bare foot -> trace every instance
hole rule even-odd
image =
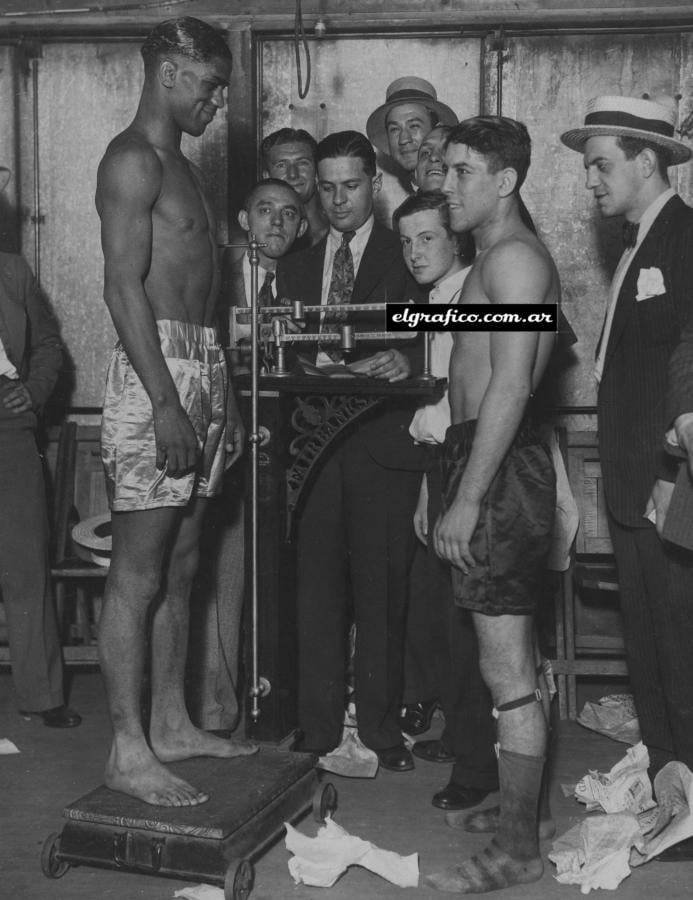
[[[207,756],[222,758],[250,755],[258,751],[258,746],[249,742],[225,739],[198,729],[189,723],[177,729],[164,726],[156,729],[153,722],[150,729],[150,741],[152,749],[157,758],[163,762],[172,762],[194,757]]]
[[[541,878],[544,868],[541,858],[517,859],[504,852],[499,846],[492,842],[482,853],[442,872],[426,875],[423,880],[425,884],[440,891],[463,894],[486,893],[516,885],[534,882]]]
[[[206,793],[199,791],[187,782],[168,771],[147,747],[130,752],[126,751],[119,754],[112,748],[106,765],[105,778],[106,785],[113,790],[127,794],[155,806],[174,807],[194,806],[205,802],[210,798]]]
[[[459,811],[446,813],[446,822],[451,827],[473,833],[495,833],[498,829],[500,814],[500,806],[494,806],[471,813]],[[540,818],[538,824],[538,834],[540,840],[545,840],[555,836],[556,828],[554,820],[550,817]]]

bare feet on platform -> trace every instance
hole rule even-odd
[[[209,797],[206,793],[199,791],[187,782],[172,774],[152,753],[147,746],[130,750],[122,750],[119,754],[113,746],[106,765],[105,784],[113,790],[124,793],[152,805],[167,807],[184,807],[198,805],[207,801]]]
[[[530,883],[538,880],[543,876],[544,866],[540,857],[526,858],[519,859],[512,857],[492,841],[485,850],[460,864],[449,868],[439,873],[433,873],[424,876],[423,883],[440,891],[461,894],[470,894],[487,893],[516,885]]]
[[[196,728],[189,722],[178,729],[164,726],[156,727],[153,722],[150,728],[150,744],[155,755],[162,762],[173,762],[195,757],[206,756],[225,758],[250,755],[258,751],[258,746],[249,742],[226,739]]]
[[[495,833],[498,829],[500,817],[500,806],[493,806],[471,813],[464,811],[447,812],[446,817],[446,823],[451,827],[473,833]],[[540,840],[550,839],[557,832],[554,820],[550,817],[540,818],[538,824],[538,835]]]

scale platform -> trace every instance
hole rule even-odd
[[[254,877],[253,861],[282,834],[284,822],[294,821],[311,809],[316,820],[321,821],[337,808],[337,792],[331,783],[320,783],[315,769],[316,755],[262,747],[256,755],[229,759],[198,758],[168,765],[173,772],[211,795],[208,802],[194,807],[157,807],[101,786],[67,806],[62,812],[66,821],[61,832],[52,834],[44,842],[41,860],[43,873],[49,878],[61,878],[71,866],[86,865],[212,884],[224,887],[225,900],[247,900],[252,890]]]

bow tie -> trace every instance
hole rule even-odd
[[[625,220],[622,227],[622,233],[624,246],[626,249],[635,247],[637,240],[639,228],[639,223],[633,223]]]

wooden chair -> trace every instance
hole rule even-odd
[[[79,426],[74,422],[65,422],[60,428],[51,430],[46,454],[47,462],[49,513],[52,522],[51,565],[59,632],[66,665],[90,665],[98,663],[95,629],[100,609],[100,601],[107,569],[80,557],[76,551],[71,536],[72,527],[80,518],[81,509],[85,518],[107,509],[104,480],[99,457],[99,429],[95,426]],[[0,645],[0,664],[10,664],[9,646]]]
[[[561,718],[577,718],[577,677],[588,676],[627,678],[628,673],[625,659],[618,600],[619,588],[612,548],[608,532],[605,502],[596,432],[569,432],[563,435],[562,446],[569,480],[580,514],[580,522],[574,546],[572,564],[563,577],[555,612],[556,658],[552,663],[559,687],[559,709]]]
[[[100,459],[98,426],[79,426],[74,422],[66,422],[61,426],[57,448],[53,496],[53,517],[54,527],[51,575],[53,579],[59,628],[66,665],[89,665],[98,663],[96,635],[104,584],[108,569],[89,560],[75,545],[71,535],[72,529],[78,521],[107,510],[105,484]]]

